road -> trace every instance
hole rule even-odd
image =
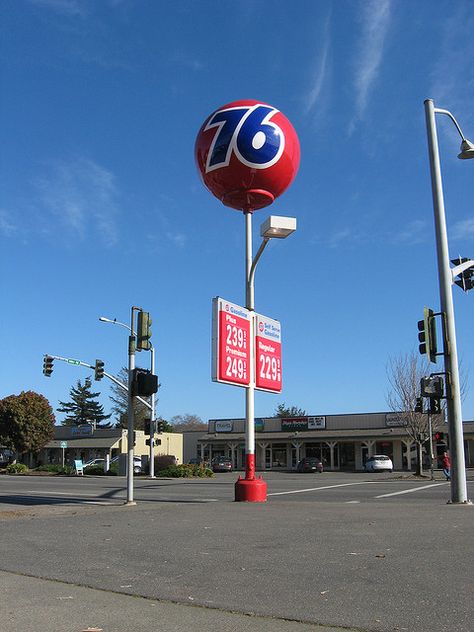
[[[7,600],[13,629],[29,632],[28,621],[18,613],[22,582],[40,582],[29,589],[38,601],[43,592],[90,590],[90,604],[112,601],[114,612],[123,613],[110,628],[110,613],[91,604],[88,625],[101,625],[105,632],[160,629],[181,631],[189,617],[195,617],[194,629],[249,630],[296,630],[356,629],[369,631],[464,632],[472,631],[471,590],[473,506],[448,505],[449,488],[445,481],[414,480],[391,475],[340,474],[306,475],[267,473],[268,503],[256,504],[232,502],[236,474],[221,474],[210,480],[136,480],[136,507],[125,507],[125,479],[0,477],[0,514],[5,544],[0,565],[9,590]],[[148,614],[152,603],[169,626],[158,629]],[[61,632],[61,607],[65,607],[59,596],[53,604],[58,620],[54,632]],[[137,604],[124,594],[146,599],[141,610]],[[37,618],[30,631],[42,631]],[[133,628],[127,617],[136,608]],[[163,612],[173,605],[181,614]]]

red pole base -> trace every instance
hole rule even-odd
[[[239,477],[235,484],[235,502],[266,502],[267,498],[267,483],[261,478],[255,479],[243,479]]]

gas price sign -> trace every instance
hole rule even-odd
[[[255,366],[255,385],[257,389],[274,392],[281,392],[282,388],[281,336],[281,327],[280,322],[255,313],[256,323],[255,350],[256,363]]]
[[[250,355],[252,347],[250,339],[251,323],[251,313],[244,308],[216,296],[213,300],[213,325],[212,348],[212,380],[242,386],[250,386]]]

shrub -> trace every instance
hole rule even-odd
[[[155,469],[156,471],[168,469],[171,466],[176,466],[177,461],[175,455],[159,455],[155,457]]]
[[[7,473],[10,474],[17,474],[24,473],[28,471],[28,466],[22,463],[17,463],[13,464],[9,464],[6,469]]]
[[[111,463],[109,470],[106,473],[106,475],[113,476],[118,476],[118,471],[119,469],[118,462],[113,462],[115,463]]]
[[[100,475],[105,475],[104,468],[102,465],[93,465],[84,469],[84,474],[87,475],[93,475],[95,476]]]
[[[47,465],[42,465],[36,468],[36,471],[41,472],[48,472],[56,474],[61,474],[70,475],[74,473],[74,468],[68,465],[63,466],[59,464],[45,464]]]
[[[178,478],[207,477],[214,477],[212,470],[193,464],[182,464],[180,465],[171,465],[165,469],[160,470],[158,473],[159,476]]]

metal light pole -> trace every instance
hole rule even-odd
[[[435,113],[447,115],[454,123],[462,139],[461,152],[458,157],[463,159],[474,157],[474,145],[465,138],[455,118],[449,111],[435,108],[433,100],[429,99],[424,102],[428,140],[436,239],[441,310],[444,315],[443,324],[444,346],[444,364],[446,375],[446,393],[448,426],[452,467],[451,478],[451,503],[468,503],[463,438],[462,417],[459,374],[452,290],[453,279],[450,264],[443,193]]]
[[[255,423],[254,404],[255,382],[255,350],[252,346],[249,355],[249,384],[246,390],[245,443],[246,458],[245,467],[245,479],[239,478],[235,485],[235,500],[242,501],[260,502],[266,500],[266,484],[262,478],[256,479],[255,474],[256,465],[255,458]],[[252,238],[252,211],[245,211],[245,272],[246,309],[251,312],[250,327],[250,341],[254,341],[255,327],[254,281],[256,266],[267,244],[271,238],[284,238],[296,230],[296,219],[287,217],[271,216],[261,225],[261,236],[264,238],[254,259],[253,257]]]
[[[150,478],[155,478],[154,469],[154,440],[156,428],[155,411],[155,394],[153,393],[150,397],[150,440],[149,463],[149,474]],[[102,316],[98,319],[102,322],[106,322],[124,327],[134,336],[136,335],[134,331],[130,326],[115,319],[110,319]],[[150,366],[150,371],[154,376],[155,366],[155,349],[151,342],[149,342],[150,346],[151,361]],[[131,383],[129,377],[129,384]],[[142,401],[141,398],[137,398]]]

